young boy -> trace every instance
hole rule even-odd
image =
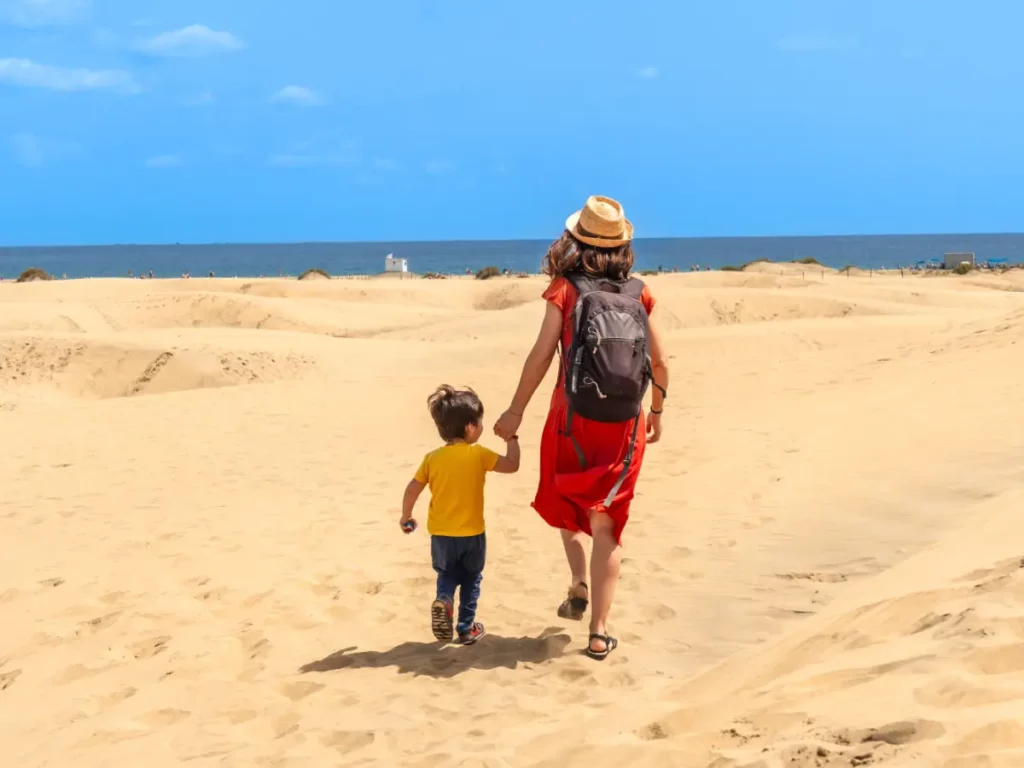
[[[414,506],[423,489],[429,485],[431,493],[427,527],[430,534],[433,567],[437,574],[437,596],[431,607],[431,623],[434,637],[443,643],[452,641],[455,589],[460,589],[459,621],[455,627],[460,644],[471,645],[485,634],[484,626],[475,619],[486,553],[484,514],[484,485],[486,472],[515,473],[520,466],[520,449],[517,436],[513,435],[506,441],[506,456],[501,456],[477,443],[483,430],[483,404],[471,389],[458,390],[443,384],[428,399],[428,408],[445,445],[427,454],[404,493],[400,524],[405,534],[415,530],[416,523],[412,516]]]

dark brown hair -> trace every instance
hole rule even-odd
[[[634,264],[634,255],[631,242],[612,248],[600,248],[583,243],[574,237],[567,229],[550,247],[542,263],[542,272],[553,278],[575,271],[582,271],[589,275],[617,280],[625,280]]]
[[[479,423],[483,419],[484,411],[482,402],[472,389],[457,390],[448,385],[440,385],[428,399],[428,408],[442,439],[448,442],[464,439],[469,426]]]

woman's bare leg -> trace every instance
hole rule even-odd
[[[572,580],[571,584],[574,588],[587,581],[587,556],[584,542],[585,534],[562,529],[560,532],[568,563],[570,568]],[[576,595],[582,597],[587,595]]]
[[[614,524],[611,518],[603,513],[591,513],[591,523],[593,542],[591,557],[591,610],[590,633],[607,635],[607,621],[614,598],[620,571],[621,557],[621,549],[614,535]],[[601,641],[595,640],[589,645],[594,652],[605,651],[606,645]]]

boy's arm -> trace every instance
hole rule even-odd
[[[494,471],[498,473],[504,473],[509,474],[517,472],[520,466],[520,448],[518,436],[514,436],[506,442],[506,456],[499,456],[494,466]]]
[[[402,516],[400,522],[403,526],[411,520],[414,506],[426,485],[413,478],[408,484],[403,495],[402,508]]]

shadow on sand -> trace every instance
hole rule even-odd
[[[521,663],[539,664],[562,656],[571,638],[556,628],[547,628],[537,637],[511,638],[488,634],[475,645],[466,647],[436,642],[427,643],[406,642],[386,651],[357,651],[355,646],[337,651],[322,659],[305,664],[300,669],[301,673],[328,672],[343,669],[358,669],[396,667],[399,673],[444,678],[450,678],[472,669],[489,670],[500,668],[514,669]]]

